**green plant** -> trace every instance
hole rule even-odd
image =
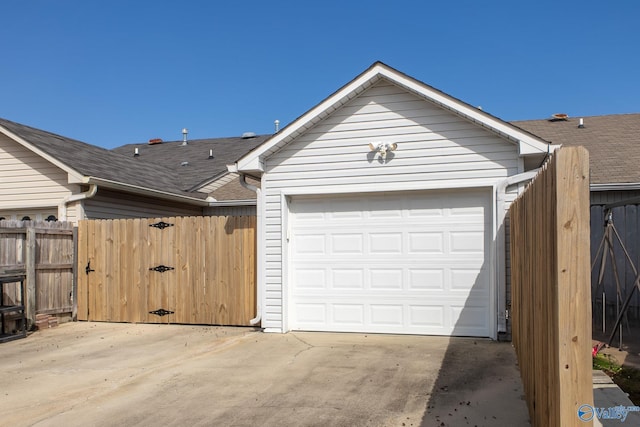
[[[601,370],[613,377],[616,374],[620,372],[622,368],[611,355],[603,354],[597,354],[593,359],[593,364],[592,362],[593,369]]]

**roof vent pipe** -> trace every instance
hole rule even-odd
[[[182,146],[186,146],[187,144],[187,140],[188,130],[187,128],[183,128],[182,131],[183,139]]]
[[[279,129],[280,121],[276,119],[274,122],[275,129],[275,133],[278,133],[279,131]]]
[[[585,119],[581,118],[580,117],[579,122],[578,128],[582,128],[586,127],[584,125],[584,120]]]
[[[135,157],[139,156],[139,148],[136,147],[134,150],[134,155]]]

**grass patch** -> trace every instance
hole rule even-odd
[[[604,354],[598,354],[593,359],[593,369],[601,370],[611,377],[614,382],[626,393],[628,394],[631,401],[636,405],[640,405],[640,370],[624,366],[619,365],[612,356]]]

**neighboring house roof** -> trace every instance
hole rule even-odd
[[[84,184],[96,184],[110,188],[171,198],[178,197],[188,202],[203,203],[209,194],[197,191],[201,187],[228,173],[226,166],[264,141],[269,136],[260,136],[253,138],[221,138],[189,141],[188,146],[180,146],[181,142],[176,142],[153,145],[143,144],[132,144],[108,150],[73,139],[4,119],[0,119],[0,132],[64,170],[69,176],[69,182]],[[249,198],[244,190],[241,194],[244,198],[255,199],[255,193]],[[134,148],[138,148],[139,156],[133,156]],[[213,159],[208,159],[210,149],[213,153]],[[181,166],[184,161],[188,162],[188,166]],[[237,201],[239,196],[229,198]],[[221,194],[228,195],[229,190]]]
[[[640,114],[630,114],[592,116],[582,117],[584,126],[579,128],[580,118],[570,118],[564,120],[549,119],[545,120],[515,121],[511,123],[554,144],[560,144],[568,146],[582,145],[589,151],[592,189],[601,185],[601,189],[621,189],[625,188],[624,184],[631,184],[640,185]]]
[[[270,138],[266,142],[244,156],[238,159],[235,165],[230,166],[230,170],[261,173],[264,168],[263,159],[272,154],[321,121],[329,115],[366,90],[381,79],[385,79],[427,101],[481,126],[494,133],[518,145],[520,155],[538,155],[548,152],[549,146],[544,140],[522,129],[512,125],[462,101],[450,96],[424,83],[410,77],[380,62],[376,62],[361,74]]]
[[[163,168],[176,174],[179,178],[182,190],[192,192],[204,187],[213,180],[228,173],[226,165],[231,163],[268,139],[271,135],[262,135],[248,138],[236,137],[188,140],[187,145],[183,145],[182,141],[174,141],[151,144],[146,143],[140,144],[130,144],[115,148],[113,152],[124,155],[138,163],[149,163]],[[134,152],[137,147],[139,155],[134,158]],[[208,157],[211,152],[214,158]],[[254,193],[250,198],[256,198]]]

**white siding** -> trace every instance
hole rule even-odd
[[[76,187],[67,183],[67,173],[52,164],[4,135],[0,134],[0,210],[25,207],[42,207],[49,206],[57,208],[58,203],[66,196],[71,195],[71,189]]]
[[[108,219],[131,218],[146,218],[179,216],[197,216],[202,215],[202,208],[179,203],[121,193],[100,189],[98,189],[98,193],[94,197],[84,201],[84,213],[86,219]]]
[[[415,189],[486,187],[519,172],[517,146],[484,129],[385,81],[377,83],[266,160],[263,186],[265,197],[265,250],[266,276],[263,327],[276,330],[283,328],[282,307],[283,284],[282,229],[283,207],[281,194],[326,194],[365,191],[391,191]],[[369,151],[368,143],[398,143],[398,149],[388,156],[385,164]]]

